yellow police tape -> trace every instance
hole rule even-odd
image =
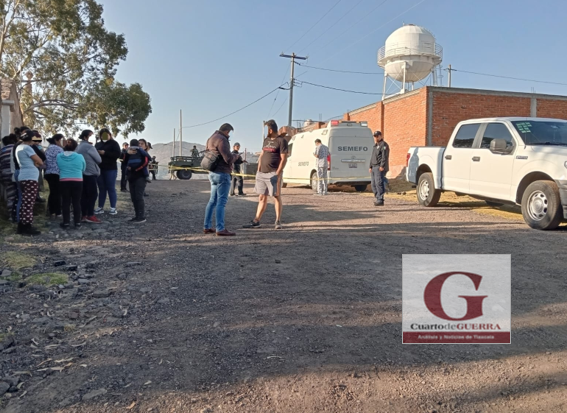
[[[170,172],[178,170],[189,170],[204,173],[208,173],[210,172],[201,168],[187,167],[182,167],[168,166]],[[371,180],[370,176],[366,177],[341,177],[340,180],[342,181],[347,180]],[[251,178],[255,178],[257,175],[249,174],[231,173],[231,176],[238,176]],[[284,180],[285,182],[294,181],[303,181],[310,180],[307,178],[303,179],[301,178],[285,178]],[[328,180],[331,178],[314,178],[313,180],[317,181],[322,180]]]

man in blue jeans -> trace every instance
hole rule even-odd
[[[211,184],[211,196],[206,208],[203,233],[207,234],[214,233],[218,236],[235,236],[236,234],[227,230],[224,223],[225,209],[231,184],[231,178],[232,166],[240,155],[232,153],[230,148],[229,139],[230,132],[234,130],[230,124],[225,123],[209,138],[206,144],[206,150],[218,156],[218,161],[214,171],[209,172],[209,180]],[[216,208],[216,230],[212,228],[212,216]]]
[[[371,177],[372,190],[376,198],[374,204],[376,206],[384,206],[384,199],[386,174],[389,170],[389,146],[383,139],[382,131],[377,131],[373,133],[375,143],[370,160],[370,168],[369,170]]]

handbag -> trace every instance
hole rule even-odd
[[[201,168],[205,170],[213,172],[217,167],[220,159],[220,155],[218,155],[209,150],[204,151],[204,156],[201,162]]]

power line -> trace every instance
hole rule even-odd
[[[280,106],[277,110],[272,116],[274,119],[275,117],[283,107],[287,101],[288,99],[288,97],[286,97]]]
[[[427,0],[421,0],[392,19],[384,23],[365,35],[361,38],[335,53],[331,55],[324,59],[321,63],[322,63],[339,54],[343,52],[347,49],[363,40],[378,30],[397,19],[421,4]],[[307,70],[296,77],[300,77],[309,71]]]
[[[182,127],[185,129],[193,128],[206,125],[223,119],[227,117],[237,113],[249,107],[270,95],[276,91],[277,90],[281,88],[281,86],[279,86],[261,97],[241,108],[237,110],[225,115],[213,120],[212,120],[202,123],[194,125]]]
[[[354,27],[359,25],[360,23],[361,22],[367,18],[388,1],[389,0],[385,0],[380,3],[373,9],[369,12],[367,13],[360,19],[340,34],[327,43],[319,49],[323,49],[336,40],[342,37],[343,35]]]
[[[342,0],[338,0],[318,21],[314,24],[298,39],[290,46],[285,50],[290,50],[294,46],[301,40],[315,27],[339,4]]]
[[[307,68],[325,71],[354,74],[371,75],[378,75],[382,76],[382,73],[372,72],[349,71],[345,70],[340,70],[325,68],[311,66],[299,63],[296,63],[299,65]]]
[[[360,0],[334,23],[331,25],[317,37],[310,43],[298,52],[301,53],[311,46],[314,43],[332,28],[342,20],[364,0]]]
[[[382,95],[382,93],[363,92],[359,91],[350,90],[337,88],[332,87],[313,83],[305,81],[303,81],[300,83],[317,87],[329,89],[337,91],[339,91],[358,94],[371,95]]]
[[[535,80],[533,79],[519,78],[507,76],[490,74],[485,73],[481,73],[469,71],[453,69],[450,69],[454,72],[458,72],[477,75],[499,78],[530,82],[539,83],[567,86],[567,83],[554,82],[550,81]]]

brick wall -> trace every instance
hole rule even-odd
[[[390,147],[390,176],[395,177],[401,174],[406,162],[406,154],[410,146],[421,146],[426,145],[427,123],[427,90],[423,88],[416,91],[388,99],[345,114],[343,120],[366,121],[372,131],[381,130]]]
[[[494,117],[521,116],[529,117],[531,113],[531,97],[525,97],[479,94],[446,92],[439,90],[433,90],[432,97],[433,102],[432,113],[431,143],[435,146],[446,146],[455,127],[460,121],[477,118]]]
[[[372,104],[345,114],[343,120],[366,121],[372,130],[381,130],[390,146],[391,153],[390,164],[390,176],[395,177],[402,173],[406,162],[406,153],[410,146],[423,146],[427,145],[442,146],[446,145],[454,128],[460,121],[477,118],[518,116],[523,117],[532,116],[567,119],[567,97],[558,96],[482,90],[434,87],[425,87]]]

